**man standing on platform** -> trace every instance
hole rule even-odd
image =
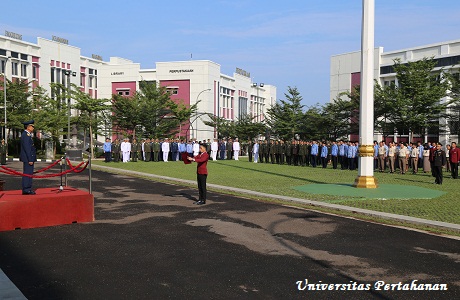
[[[21,143],[20,159],[23,163],[23,174],[33,175],[34,169],[34,163],[36,160],[36,150],[34,146],[33,139],[34,124],[34,120],[23,123],[25,128],[21,136],[20,145]],[[32,195],[37,194],[32,189],[32,177],[22,176],[22,195]]]

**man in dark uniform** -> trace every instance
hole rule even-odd
[[[285,144],[285,155],[287,164],[290,165],[292,164],[292,146],[290,141],[288,139]]]
[[[247,150],[249,162],[252,162],[253,150],[253,143],[251,139],[248,139],[247,146]]]
[[[120,154],[121,146],[118,139],[117,138],[113,144],[112,142],[112,147],[113,161],[115,162],[119,162],[120,158]]]
[[[227,143],[226,144],[227,156],[227,160],[231,160],[233,156],[233,144],[232,139],[228,139]]]
[[[177,161],[178,159],[179,146],[178,139],[174,140],[173,141],[170,146],[171,146],[171,161]]]
[[[435,178],[436,178],[435,183],[441,185],[442,185],[443,179],[443,168],[446,164],[446,153],[440,148],[442,148],[442,144],[441,143],[437,143],[436,148],[433,155],[433,166]]]
[[[274,164],[275,164],[275,160],[276,146],[275,141],[271,141],[270,146],[270,155],[271,163]]]
[[[6,160],[8,153],[8,148],[7,144],[6,144],[4,139],[1,140],[0,149],[0,157],[1,165],[6,165]]]
[[[139,155],[139,151],[141,146],[137,141],[136,139],[133,139],[133,141],[131,145],[131,159],[133,162],[137,162]]]
[[[162,143],[158,140],[160,139],[156,139],[154,140],[152,139],[151,147],[152,155],[152,161],[157,162],[159,161],[160,154],[162,159],[162,156],[161,147]]]
[[[34,169],[34,163],[36,160],[36,149],[35,149],[32,137],[33,137],[34,125],[34,120],[23,123],[25,128],[21,136],[20,142],[21,146],[20,155],[20,159],[23,163],[23,174],[33,175]],[[22,176],[22,195],[32,195],[37,194],[32,189],[32,177]]]

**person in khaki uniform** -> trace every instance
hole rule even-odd
[[[401,174],[405,174],[406,172],[407,161],[409,156],[409,153],[406,146],[401,141],[400,146],[399,155],[398,155],[400,170]]]
[[[418,167],[419,151],[418,147],[413,147],[411,151],[410,156],[412,168],[412,173],[415,174],[418,172]]]
[[[385,170],[386,152],[386,150],[384,142],[380,142],[379,144],[378,151],[378,164],[379,172],[384,172]]]
[[[154,162],[158,162],[159,160],[159,154],[161,149],[159,139],[155,139],[154,142],[152,139],[152,150],[153,160]]]
[[[392,141],[389,145],[388,156],[390,172],[392,175],[395,171],[395,165],[396,147],[395,145]]]
[[[139,157],[139,151],[141,146],[139,142],[135,139],[133,139],[133,141],[131,145],[131,161],[133,162],[137,162]]]

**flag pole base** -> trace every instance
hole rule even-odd
[[[360,188],[376,188],[378,187],[377,182],[374,176],[358,176],[355,180],[353,187]]]

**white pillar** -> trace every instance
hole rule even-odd
[[[377,188],[374,176],[374,150],[373,145],[374,123],[374,15],[375,5],[374,0],[363,0],[362,36],[361,61],[360,105],[359,130],[359,161],[358,176],[355,181],[354,186],[360,188]]]

